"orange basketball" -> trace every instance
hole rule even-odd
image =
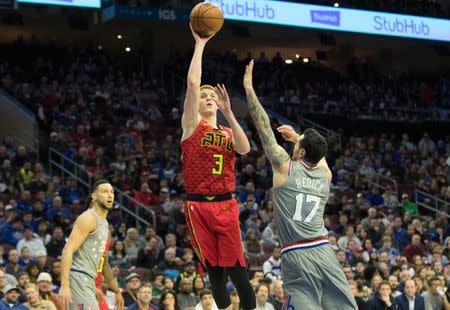
[[[190,20],[193,28],[196,33],[202,37],[208,37],[214,34],[219,31],[222,27],[224,22],[224,18],[223,14],[221,10],[217,5],[210,3],[198,3],[192,10],[190,16]]]

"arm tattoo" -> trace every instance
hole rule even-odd
[[[264,150],[265,154],[270,162],[274,167],[278,167],[289,161],[290,158],[287,152],[279,145],[277,143],[275,136],[271,127],[269,117],[260,103],[254,91],[246,91],[247,96],[247,100],[250,114],[254,122],[256,128],[259,134]]]

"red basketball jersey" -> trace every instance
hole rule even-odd
[[[216,195],[223,194],[234,191],[236,186],[235,175],[235,164],[236,158],[232,140],[232,133],[231,129],[222,126],[218,129],[213,128],[209,123],[202,119],[191,137],[181,142],[183,161],[183,172],[186,191],[189,194]]]

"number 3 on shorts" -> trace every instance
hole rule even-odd
[[[295,212],[293,218],[293,220],[298,221],[304,221],[305,223],[309,223],[317,212],[320,202],[320,197],[319,197],[312,195],[300,193],[296,196],[296,205]],[[307,214],[305,218],[303,220],[302,213],[302,209],[304,205]]]
[[[217,165],[216,167],[212,169],[212,174],[216,175],[220,175],[222,174],[223,166],[223,154],[213,154],[213,158],[217,159],[218,160],[214,161],[214,164]]]

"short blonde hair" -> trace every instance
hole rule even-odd
[[[216,92],[215,86],[214,88],[212,85],[205,84],[201,86],[200,87],[200,91],[207,90],[212,90],[212,91]]]

